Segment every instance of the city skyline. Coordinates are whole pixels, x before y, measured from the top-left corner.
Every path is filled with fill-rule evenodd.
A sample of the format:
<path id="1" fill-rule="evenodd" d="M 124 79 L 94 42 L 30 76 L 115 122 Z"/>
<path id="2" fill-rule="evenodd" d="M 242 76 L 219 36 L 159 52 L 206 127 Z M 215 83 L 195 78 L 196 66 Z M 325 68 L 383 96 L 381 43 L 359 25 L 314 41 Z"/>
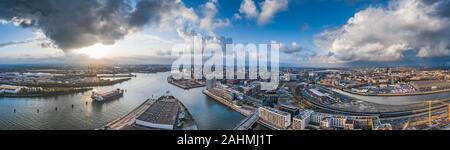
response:
<path id="1" fill-rule="evenodd" d="M 0 3 L 1 12 L 0 37 L 1 64 L 66 63 L 72 64 L 83 63 L 156 64 L 171 64 L 175 58 L 170 55 L 170 50 L 173 45 L 187 42 L 190 37 L 197 35 L 210 39 L 231 38 L 234 43 L 252 43 L 263 44 L 278 43 L 282 44 L 280 56 L 281 64 L 288 66 L 332 67 L 357 66 L 448 66 L 450 28 L 449 13 L 450 2 L 446 0 L 427 1 L 423 0 L 379 0 L 367 1 L 333 0 L 325 1 L 297 0 L 240 0 L 226 1 L 216 0 L 186 1 L 174 0 L 161 2 L 150 0 L 109 1 L 98 0 L 75 3 L 63 3 L 51 0 L 25 5 L 26 1 Z"/>

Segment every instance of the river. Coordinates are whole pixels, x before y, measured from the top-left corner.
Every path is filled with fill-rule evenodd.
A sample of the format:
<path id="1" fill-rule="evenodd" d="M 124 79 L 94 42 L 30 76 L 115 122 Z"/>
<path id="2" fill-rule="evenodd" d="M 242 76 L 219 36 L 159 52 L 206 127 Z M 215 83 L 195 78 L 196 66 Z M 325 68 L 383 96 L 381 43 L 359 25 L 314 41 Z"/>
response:
<path id="1" fill-rule="evenodd" d="M 242 115 L 206 96 L 201 91 L 205 88 L 199 88 L 188 90 L 184 90 L 168 83 L 166 79 L 171 73 L 165 72 L 166 73 L 144 74 L 139 74 L 131 80 L 111 86 L 98 87 L 94 87 L 94 91 L 107 91 L 118 88 L 125 89 L 126 91 L 123 97 L 119 99 L 105 102 L 95 102 L 90 99 L 91 91 L 82 93 L 52 97 L 40 98 L 0 98 L 0 129 L 32 129 L 41 130 L 84 129 L 88 130 L 98 128 L 126 114 L 144 102 L 147 98 L 163 96 L 168 91 L 182 102 L 190 111 L 197 123 L 199 129 L 204 130 L 227 129 L 231 129 L 245 117 Z"/>
<path id="2" fill-rule="evenodd" d="M 336 89 L 333 89 L 333 91 L 349 96 L 362 100 L 375 103 L 389 105 L 401 105 L 417 103 L 424 102 L 431 100 L 436 100 L 440 99 L 449 98 L 450 96 L 450 92 L 437 93 L 424 95 L 401 96 L 368 96 L 358 95 L 350 93 Z"/>

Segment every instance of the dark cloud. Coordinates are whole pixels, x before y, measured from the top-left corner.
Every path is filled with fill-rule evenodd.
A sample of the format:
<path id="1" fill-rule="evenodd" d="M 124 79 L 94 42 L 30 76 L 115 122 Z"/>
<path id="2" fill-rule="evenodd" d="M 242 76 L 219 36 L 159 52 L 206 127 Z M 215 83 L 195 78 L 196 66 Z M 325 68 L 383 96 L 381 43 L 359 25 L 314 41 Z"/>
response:
<path id="1" fill-rule="evenodd" d="M 163 20 L 167 20 L 163 14 L 167 12 L 174 12 L 174 10 L 183 6 L 183 4 L 174 0 L 139 0 L 135 3 L 130 0 L 0 0 L 0 20 L 5 20 L 25 28 L 32 28 L 41 31 L 59 48 L 65 50 L 77 49 L 99 43 L 108 44 L 112 44 L 117 40 L 121 39 L 129 33 L 147 24 L 159 24 Z M 135 9 L 132 5 L 136 5 Z"/>
<path id="2" fill-rule="evenodd" d="M 136 10 L 131 14 L 131 17 L 129 22 L 131 26 L 139 27 L 144 25 L 150 22 L 157 22 L 159 23 L 164 21 L 166 15 L 174 13 L 173 12 L 173 10 L 178 10 L 182 9 L 180 3 L 179 3 L 175 0 L 142 0 L 138 2 L 136 6 Z"/>

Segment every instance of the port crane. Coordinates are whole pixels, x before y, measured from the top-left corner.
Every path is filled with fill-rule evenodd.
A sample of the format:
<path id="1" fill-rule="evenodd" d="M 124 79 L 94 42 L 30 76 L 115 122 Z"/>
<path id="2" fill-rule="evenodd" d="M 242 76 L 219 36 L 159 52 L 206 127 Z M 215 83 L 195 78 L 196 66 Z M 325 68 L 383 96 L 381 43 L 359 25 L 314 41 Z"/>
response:
<path id="1" fill-rule="evenodd" d="M 450 121 L 450 103 L 444 101 L 436 100 L 430 100 L 425 103 L 428 103 L 428 125 L 431 126 L 432 126 L 433 117 L 432 112 L 433 107 L 433 103 L 437 103 L 442 105 L 447 105 L 447 120 Z"/>

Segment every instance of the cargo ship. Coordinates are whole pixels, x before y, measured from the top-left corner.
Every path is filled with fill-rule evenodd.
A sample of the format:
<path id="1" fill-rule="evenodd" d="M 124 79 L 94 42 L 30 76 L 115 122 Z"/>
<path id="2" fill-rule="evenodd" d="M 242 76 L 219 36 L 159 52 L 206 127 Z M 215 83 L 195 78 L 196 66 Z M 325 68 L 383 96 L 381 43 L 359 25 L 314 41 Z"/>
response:
<path id="1" fill-rule="evenodd" d="M 93 92 L 91 96 L 92 99 L 96 101 L 103 101 L 117 99 L 123 96 L 124 90 L 120 89 L 115 89 L 117 90 L 113 90 L 105 93 L 101 93 Z"/>

